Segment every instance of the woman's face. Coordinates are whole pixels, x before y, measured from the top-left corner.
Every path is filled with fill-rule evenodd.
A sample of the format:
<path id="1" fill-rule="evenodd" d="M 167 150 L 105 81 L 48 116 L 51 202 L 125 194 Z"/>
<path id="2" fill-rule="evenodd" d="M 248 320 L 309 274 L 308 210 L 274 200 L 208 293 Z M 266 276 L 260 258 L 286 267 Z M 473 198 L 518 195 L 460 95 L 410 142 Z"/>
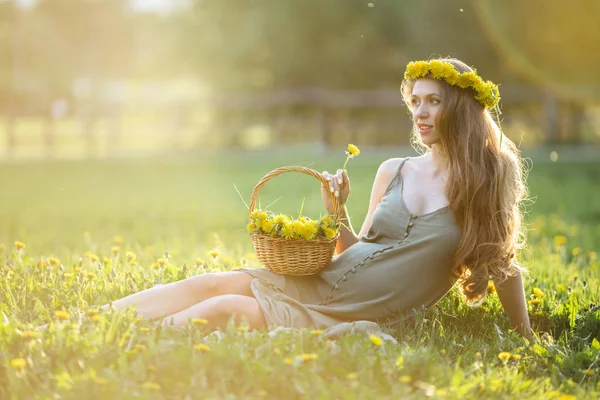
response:
<path id="1" fill-rule="evenodd" d="M 417 131 L 420 135 L 421 140 L 425 145 L 430 146 L 440 141 L 440 136 L 439 132 L 436 128 L 437 116 L 442 99 L 440 85 L 436 80 L 430 79 L 418 79 L 414 84 L 411 95 L 409 99 L 409 103 Z"/>

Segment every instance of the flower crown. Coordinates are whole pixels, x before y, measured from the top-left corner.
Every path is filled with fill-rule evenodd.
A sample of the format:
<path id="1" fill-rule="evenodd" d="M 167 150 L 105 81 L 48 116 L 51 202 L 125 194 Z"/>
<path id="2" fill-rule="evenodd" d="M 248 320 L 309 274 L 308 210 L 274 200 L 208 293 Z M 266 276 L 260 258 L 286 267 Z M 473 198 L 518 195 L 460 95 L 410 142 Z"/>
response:
<path id="1" fill-rule="evenodd" d="M 473 89 L 477 94 L 473 97 L 486 108 L 494 108 L 498 103 L 500 99 L 499 91 L 497 85 L 490 81 L 485 81 L 478 75 L 476 71 L 459 73 L 451 63 L 446 62 L 439 60 L 433 60 L 429 61 L 416 61 L 408 63 L 404 76 L 405 79 L 411 78 L 418 79 L 429 75 L 435 79 L 442 80 L 453 86 L 457 86 L 464 89 L 469 88 Z"/>

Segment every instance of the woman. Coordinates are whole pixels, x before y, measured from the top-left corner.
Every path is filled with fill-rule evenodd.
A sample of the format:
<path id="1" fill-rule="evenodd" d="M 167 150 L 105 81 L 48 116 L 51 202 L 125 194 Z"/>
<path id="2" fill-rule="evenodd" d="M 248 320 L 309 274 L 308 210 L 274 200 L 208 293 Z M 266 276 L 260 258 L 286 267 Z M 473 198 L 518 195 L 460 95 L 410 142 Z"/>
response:
<path id="1" fill-rule="evenodd" d="M 413 142 L 426 151 L 421 157 L 387 160 L 381 164 L 374 180 L 368 213 L 359 234 L 354 233 L 345 206 L 341 208 L 341 219 L 346 221 L 336 247 L 337 255 L 321 273 L 310 276 L 291 276 L 277 275 L 265 269 L 244 269 L 220 273 L 208 273 L 143 291 L 112 303 L 118 310 L 134 306 L 141 316 L 150 319 L 168 317 L 166 321 L 175 326 L 183 325 L 192 318 L 205 318 L 211 328 L 224 327 L 232 316 L 238 324 L 245 320 L 253 330 L 277 326 L 298 327 L 327 327 L 343 322 L 365 320 L 391 325 L 435 304 L 457 283 L 470 305 L 484 300 L 490 277 L 496 283 L 498 296 L 514 327 L 529 336 L 530 328 L 520 270 L 514 256 L 521 245 L 521 215 L 519 207 L 525 193 L 521 160 L 515 145 L 503 135 L 489 112 L 499 101 L 497 86 L 490 82 L 485 82 L 467 65 L 455 59 L 440 59 L 409 63 L 402 86 L 402 94 L 414 121 Z M 346 173 L 338 169 L 337 174 L 322 173 L 331 186 L 322 188 L 322 198 L 329 213 L 334 212 L 329 192 L 334 192 L 343 206 L 346 202 L 351 188 Z"/>

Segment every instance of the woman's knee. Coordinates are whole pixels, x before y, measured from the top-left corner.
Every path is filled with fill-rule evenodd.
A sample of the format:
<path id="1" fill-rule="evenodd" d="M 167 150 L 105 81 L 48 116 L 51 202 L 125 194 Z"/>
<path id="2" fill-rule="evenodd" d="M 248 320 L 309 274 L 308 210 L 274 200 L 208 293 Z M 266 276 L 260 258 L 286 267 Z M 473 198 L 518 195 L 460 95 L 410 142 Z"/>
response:
<path id="1" fill-rule="evenodd" d="M 223 322 L 227 321 L 233 317 L 237 325 L 247 322 L 254 329 L 266 328 L 266 320 L 258 303 L 255 298 L 241 295 L 230 294 L 214 297 L 205 301 L 205 305 L 209 308 L 208 320 L 212 317 Z"/>
<path id="2" fill-rule="evenodd" d="M 232 294 L 251 296 L 250 283 L 252 277 L 242 272 L 230 271 L 225 272 L 216 272 L 206 273 L 188 278 L 184 281 L 188 289 L 204 298 L 208 298 L 225 295 Z"/>

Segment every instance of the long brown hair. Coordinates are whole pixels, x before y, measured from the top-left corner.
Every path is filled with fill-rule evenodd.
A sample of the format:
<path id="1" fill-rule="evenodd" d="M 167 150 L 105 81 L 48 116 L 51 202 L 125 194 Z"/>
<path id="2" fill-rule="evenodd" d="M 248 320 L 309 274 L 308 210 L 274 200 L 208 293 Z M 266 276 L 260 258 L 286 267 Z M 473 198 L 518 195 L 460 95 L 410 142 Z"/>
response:
<path id="1" fill-rule="evenodd" d="M 516 253 L 525 243 L 521 224 L 522 216 L 521 204 L 527 195 L 526 173 L 520 153 L 515 144 L 505 136 L 501 138 L 501 129 L 494 120 L 490 111 L 477 101 L 472 90 L 450 85 L 444 81 L 437 80 L 440 84 L 442 99 L 436 121 L 443 153 L 448 160 L 448 177 L 445 187 L 445 192 L 456 219 L 462 231 L 462 236 L 454 257 L 453 274 L 458 281 L 460 289 L 469 304 L 477 304 L 485 298 L 489 280 L 499 283 L 522 270 L 516 260 Z M 404 100 L 408 106 L 415 80 L 409 78 L 402 81 L 402 92 Z M 474 70 L 457 59 L 439 59 L 444 62 L 450 63 L 461 73 Z M 411 142 L 427 152 L 431 150 L 420 141 L 418 132 L 414 127 Z"/>

